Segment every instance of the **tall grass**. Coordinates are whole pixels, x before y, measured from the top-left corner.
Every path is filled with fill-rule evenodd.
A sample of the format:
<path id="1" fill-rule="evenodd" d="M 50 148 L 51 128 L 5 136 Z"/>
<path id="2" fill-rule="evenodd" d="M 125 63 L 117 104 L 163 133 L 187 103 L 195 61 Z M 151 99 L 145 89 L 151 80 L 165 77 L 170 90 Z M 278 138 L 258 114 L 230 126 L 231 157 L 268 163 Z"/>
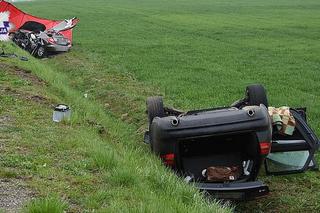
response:
<path id="1" fill-rule="evenodd" d="M 55 197 L 48 197 L 44 198 L 36 199 L 27 204 L 23 212 L 30 213 L 61 213 L 66 211 L 67 207 L 66 203 L 60 200 L 59 198 Z"/>

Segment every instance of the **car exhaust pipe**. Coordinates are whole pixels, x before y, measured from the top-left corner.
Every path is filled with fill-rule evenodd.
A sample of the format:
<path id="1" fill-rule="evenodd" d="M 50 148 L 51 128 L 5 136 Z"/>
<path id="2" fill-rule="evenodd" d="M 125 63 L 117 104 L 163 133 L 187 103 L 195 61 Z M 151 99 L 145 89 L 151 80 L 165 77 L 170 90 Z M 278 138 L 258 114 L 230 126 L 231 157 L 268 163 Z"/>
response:
<path id="1" fill-rule="evenodd" d="M 250 117 L 254 116 L 255 112 L 254 109 L 249 109 L 247 112 L 247 113 Z"/>
<path id="2" fill-rule="evenodd" d="M 179 125 L 179 121 L 177 117 L 174 117 L 171 121 L 172 126 L 178 126 Z"/>

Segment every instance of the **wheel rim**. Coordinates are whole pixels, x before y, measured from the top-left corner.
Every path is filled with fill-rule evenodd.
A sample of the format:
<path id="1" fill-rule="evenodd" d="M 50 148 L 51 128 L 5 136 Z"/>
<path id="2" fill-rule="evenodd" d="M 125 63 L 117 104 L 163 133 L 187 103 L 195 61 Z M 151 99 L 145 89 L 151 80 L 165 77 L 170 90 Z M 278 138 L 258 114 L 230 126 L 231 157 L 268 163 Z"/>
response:
<path id="1" fill-rule="evenodd" d="M 45 48 L 41 47 L 38 49 L 38 54 L 39 56 L 43 56 L 44 54 L 44 49 Z"/>

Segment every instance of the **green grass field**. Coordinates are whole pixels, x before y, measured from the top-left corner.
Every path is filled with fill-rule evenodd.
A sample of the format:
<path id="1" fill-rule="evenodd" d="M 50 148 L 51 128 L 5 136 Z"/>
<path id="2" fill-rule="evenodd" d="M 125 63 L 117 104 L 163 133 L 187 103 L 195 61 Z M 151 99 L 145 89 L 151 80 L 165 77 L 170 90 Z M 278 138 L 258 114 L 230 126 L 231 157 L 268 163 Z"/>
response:
<path id="1" fill-rule="evenodd" d="M 41 141 L 33 140 L 38 131 L 28 131 L 28 136 L 23 141 L 36 157 L 42 159 L 47 151 L 53 152 L 52 162 L 56 151 L 63 156 L 61 166 L 69 168 L 65 170 L 46 168 L 43 172 L 36 169 L 24 168 L 23 172 L 41 176 L 50 177 L 49 173 L 54 171 L 58 178 L 54 181 L 57 190 L 50 189 L 48 181 L 36 178 L 29 183 L 38 190 L 40 195 L 56 191 L 59 197 L 66 196 L 66 200 L 74 202 L 69 209 L 96 209 L 100 207 L 112 210 L 125 206 L 127 210 L 140 211 L 197 211 L 208 211 L 216 208 L 215 202 L 210 206 L 198 197 L 192 198 L 193 189 L 180 182 L 160 165 L 142 142 L 143 129 L 146 129 L 145 100 L 148 95 L 163 95 L 167 104 L 184 109 L 193 109 L 227 105 L 243 95 L 244 87 L 251 83 L 262 83 L 267 89 L 271 105 L 278 106 L 283 105 L 308 107 L 309 122 L 315 131 L 320 134 L 319 118 L 320 114 L 320 77 L 317 73 L 320 67 L 320 51 L 319 34 L 320 2 L 315 0 L 274 0 L 268 1 L 256 0 L 232 1 L 202 0 L 135 0 L 94 0 L 90 1 L 78 0 L 43 0 L 16 4 L 21 8 L 37 16 L 57 19 L 78 16 L 81 20 L 74 32 L 74 47 L 70 53 L 42 61 L 33 60 L 31 64 L 20 64 L 48 82 L 48 96 L 53 98 L 53 102 L 62 101 L 72 104 L 76 111 L 73 125 L 62 128 L 67 139 L 60 135 L 60 128 L 40 119 L 38 125 L 46 127 L 44 143 L 48 144 L 62 140 L 69 145 L 48 146 L 48 150 L 37 151 L 33 145 Z M 304 174 L 278 177 L 267 177 L 261 174 L 261 179 L 270 186 L 271 192 L 270 196 L 256 201 L 235 204 L 236 211 L 257 212 L 320 211 L 319 199 L 320 174 L 315 172 L 309 172 Z M 83 122 L 90 119 L 107 127 L 110 134 L 105 138 L 99 136 Z M 132 175 L 135 166 L 142 167 L 149 172 L 154 172 L 153 164 L 157 165 L 158 174 L 151 175 L 151 180 L 142 180 L 141 177 L 149 176 L 143 173 Z M 17 143 L 13 142 L 11 152 L 5 154 L 2 167 L 17 170 L 10 163 Z M 24 125 L 20 132 L 29 129 L 34 117 L 27 115 L 27 109 L 16 109 L 25 111 L 27 119 L 23 117 L 19 118 Z M 77 186 L 75 192 L 66 192 L 65 187 L 69 184 L 68 175 Z M 84 167 L 69 159 L 87 159 L 92 167 Z M 106 157 L 127 149 L 132 154 L 114 158 Z M 152 204 L 157 199 L 169 202 L 167 210 L 160 201 L 148 207 L 142 203 Z M 83 186 L 88 192 L 88 196 L 83 197 L 81 192 Z M 122 169 L 118 169 L 118 164 L 131 162 Z M 152 193 L 146 193 L 141 186 L 147 186 Z M 87 101 L 82 98 L 84 93 L 89 94 Z M 17 80 L 13 80 L 13 86 L 20 88 L 21 84 L 15 85 Z M 51 113 L 47 110 L 41 110 L 47 116 Z M 175 184 L 179 184 L 176 190 L 171 189 Z M 170 186 L 162 186 L 163 180 Z M 120 178 L 111 178 L 118 173 Z M 19 117 L 17 112 L 13 111 L 15 117 Z M 169 174 L 169 180 L 163 179 Z M 174 194 L 174 199 L 167 197 Z M 75 146 L 77 151 L 72 151 Z"/>

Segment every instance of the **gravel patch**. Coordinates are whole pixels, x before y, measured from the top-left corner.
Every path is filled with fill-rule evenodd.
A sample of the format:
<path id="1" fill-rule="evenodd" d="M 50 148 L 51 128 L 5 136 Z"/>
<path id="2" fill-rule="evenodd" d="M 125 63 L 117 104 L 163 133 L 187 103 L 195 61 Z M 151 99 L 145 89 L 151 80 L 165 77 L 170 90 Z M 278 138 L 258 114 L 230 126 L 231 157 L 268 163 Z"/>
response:
<path id="1" fill-rule="evenodd" d="M 4 210 L 6 212 L 17 212 L 29 201 L 34 197 L 34 193 L 20 180 L 14 179 L 0 179 L 0 210 Z"/>

